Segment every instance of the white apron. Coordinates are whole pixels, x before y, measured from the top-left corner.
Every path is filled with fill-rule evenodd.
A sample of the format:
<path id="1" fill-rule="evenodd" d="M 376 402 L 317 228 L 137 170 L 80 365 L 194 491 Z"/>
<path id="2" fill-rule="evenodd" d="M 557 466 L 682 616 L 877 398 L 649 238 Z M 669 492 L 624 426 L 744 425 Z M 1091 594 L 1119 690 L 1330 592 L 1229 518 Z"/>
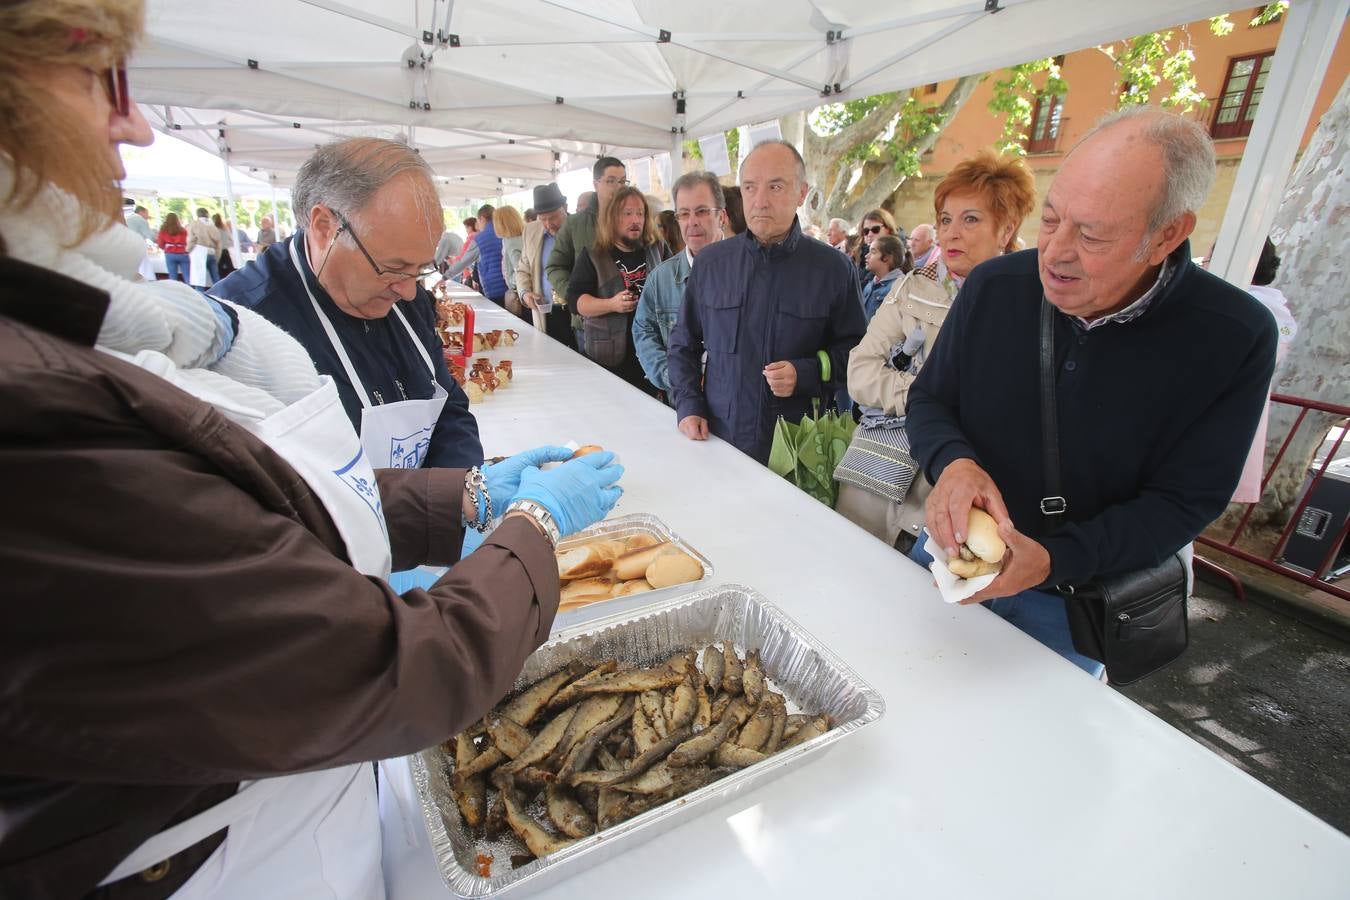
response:
<path id="1" fill-rule="evenodd" d="M 228 826 L 227 838 L 183 887 L 172 895 L 173 900 L 203 900 L 214 897 L 238 897 L 253 900 L 309 900 L 313 898 L 384 898 L 380 828 L 374 775 L 367 762 L 322 771 L 243 782 L 235 796 L 145 841 L 104 880 L 105 884 L 140 872 Z M 318 390 L 271 416 L 261 417 L 193 381 L 180 379 L 175 365 L 160 353 L 145 352 L 133 357 L 115 353 L 222 409 L 234 421 L 247 428 L 292 465 L 325 506 L 343 538 L 355 568 L 367 575 L 388 578 L 391 565 L 389 542 L 373 471 L 346 416 L 332 377 L 323 376 Z"/>
<path id="2" fill-rule="evenodd" d="M 194 287 L 211 287 L 207 263 L 211 250 L 207 247 L 199 245 L 189 252 L 189 284 Z"/>
<path id="3" fill-rule="evenodd" d="M 424 464 L 433 433 L 449 394 L 437 381 L 435 367 L 425 347 L 396 304 L 392 311 L 402 324 L 428 368 L 435 390 L 432 398 L 424 400 L 404 399 L 389 403 L 373 404 L 330 320 L 321 308 L 309 287 L 296 247 L 302 239 L 298 236 L 291 241 L 289 248 L 291 259 L 317 316 L 342 364 L 350 382 L 363 406 L 360 434 L 361 443 L 373 468 L 419 468 Z"/>

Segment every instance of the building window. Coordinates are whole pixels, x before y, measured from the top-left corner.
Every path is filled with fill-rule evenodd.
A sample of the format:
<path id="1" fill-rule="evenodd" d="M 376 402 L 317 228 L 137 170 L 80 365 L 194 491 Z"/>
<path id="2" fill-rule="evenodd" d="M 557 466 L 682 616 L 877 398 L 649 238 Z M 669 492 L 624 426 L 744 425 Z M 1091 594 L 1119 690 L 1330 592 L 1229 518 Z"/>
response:
<path id="1" fill-rule="evenodd" d="M 932 95 L 937 93 L 939 87 L 938 83 L 930 83 L 925 86 L 923 93 L 926 95 Z"/>
<path id="2" fill-rule="evenodd" d="M 1032 117 L 1031 125 L 1026 148 L 1028 153 L 1055 153 L 1060 130 L 1062 105 L 1059 96 L 1048 96 L 1041 94 L 1037 98 Z"/>
<path id="3" fill-rule="evenodd" d="M 1249 135 L 1267 79 L 1273 56 L 1274 50 L 1230 60 L 1228 71 L 1217 105 L 1211 133 L 1215 139 L 1245 138 Z"/>

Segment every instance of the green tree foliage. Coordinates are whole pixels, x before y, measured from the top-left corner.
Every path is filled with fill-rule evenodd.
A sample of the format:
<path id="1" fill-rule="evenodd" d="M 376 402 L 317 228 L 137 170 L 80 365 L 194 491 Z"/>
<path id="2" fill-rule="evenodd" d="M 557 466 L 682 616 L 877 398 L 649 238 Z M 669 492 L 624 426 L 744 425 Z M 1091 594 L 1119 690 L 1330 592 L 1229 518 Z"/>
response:
<path id="1" fill-rule="evenodd" d="M 1184 114 L 1207 102 L 1191 69 L 1195 58 L 1187 27 L 1150 33 L 1098 47 L 1111 60 L 1117 70 L 1118 102 L 1119 107 L 1148 104 L 1159 87 L 1166 87 L 1166 92 L 1158 101 L 1163 106 Z M 994 83 L 994 93 L 988 107 L 991 112 L 1004 117 L 1004 128 L 997 145 L 1001 153 L 1023 155 L 1036 99 L 1049 96 L 1062 97 L 1068 92 L 1068 86 L 1053 59 L 1046 58 L 1011 67 L 1003 71 Z M 1265 5 L 1249 23 L 1249 27 L 1258 27 L 1275 20 L 1287 10 L 1288 2 L 1277 2 Z M 1226 14 L 1209 20 L 1209 28 L 1215 36 L 1222 37 L 1231 33 L 1235 26 Z"/>
<path id="2" fill-rule="evenodd" d="M 1059 66 L 1053 58 L 1045 58 L 1013 66 L 1004 70 L 994 84 L 993 96 L 988 105 L 990 112 L 1004 116 L 1004 129 L 995 146 L 1001 154 L 1024 155 L 1037 95 L 1061 97 L 1067 93 L 1068 85 L 1061 75 Z M 1042 72 L 1048 73 L 1039 88 L 1033 76 Z"/>

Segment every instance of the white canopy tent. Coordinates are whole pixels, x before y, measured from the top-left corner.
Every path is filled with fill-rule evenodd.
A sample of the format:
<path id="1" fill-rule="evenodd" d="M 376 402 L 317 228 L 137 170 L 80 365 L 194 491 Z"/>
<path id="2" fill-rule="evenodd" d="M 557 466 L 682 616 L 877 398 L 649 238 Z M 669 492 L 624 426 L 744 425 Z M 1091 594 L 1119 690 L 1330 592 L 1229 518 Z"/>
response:
<path id="1" fill-rule="evenodd" d="M 122 185 L 124 192 L 133 195 L 167 195 L 197 197 L 221 197 L 226 195 L 227 187 L 219 158 L 215 155 L 184 142 L 160 135 L 150 147 L 123 146 L 121 154 L 127 173 Z M 269 182 L 248 175 L 236 169 L 231 174 L 233 193 L 236 197 L 271 198 L 274 188 Z M 278 191 L 282 199 L 288 198 L 289 192 L 284 188 Z"/>
<path id="2" fill-rule="evenodd" d="M 668 150 L 678 159 L 681 142 L 834 100 L 849 100 L 1034 60 L 1230 11 L 1236 0 L 1132 0 L 1130 3 L 1085 3 L 1082 0 L 907 0 L 903 5 L 851 0 L 387 0 L 387 2 L 341 3 L 339 0 L 235 0 L 227 5 L 150 0 L 147 39 L 132 62 L 133 87 L 158 126 L 218 152 L 229 162 L 274 173 L 283 184 L 314 144 L 343 133 L 403 133 L 425 152 L 447 187 L 462 185 L 464 197 L 514 191 L 589 162 L 602 151 L 625 158 Z M 1294 53 L 1327 58 L 1339 29 L 1291 29 L 1295 19 L 1317 13 L 1319 23 L 1344 20 L 1346 0 L 1295 0 L 1287 28 L 1304 36 Z M 1297 128 L 1275 131 L 1274 110 L 1265 121 L 1266 132 L 1275 143 L 1297 141 Z M 1253 232 L 1262 214 L 1249 206 L 1241 230 Z"/>

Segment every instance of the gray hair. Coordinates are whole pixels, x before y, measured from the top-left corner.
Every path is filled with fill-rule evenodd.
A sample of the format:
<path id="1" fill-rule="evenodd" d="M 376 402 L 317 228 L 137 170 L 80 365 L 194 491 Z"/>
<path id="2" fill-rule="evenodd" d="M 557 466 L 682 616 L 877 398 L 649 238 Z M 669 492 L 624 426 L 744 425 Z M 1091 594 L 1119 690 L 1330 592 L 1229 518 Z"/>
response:
<path id="1" fill-rule="evenodd" d="M 359 137 L 334 141 L 320 146 L 300 168 L 292 191 L 293 211 L 301 225 L 307 224 L 310 213 L 315 206 L 322 205 L 349 218 L 359 215 L 380 188 L 396 177 L 410 172 L 425 184 L 425 190 L 416 191 L 417 209 L 430 220 L 441 222 L 440 202 L 436 192 L 431 168 L 414 149 L 405 142 L 371 137 Z"/>
<path id="2" fill-rule="evenodd" d="M 1168 113 L 1156 106 L 1132 106 L 1107 114 L 1079 141 L 1080 145 L 1096 134 L 1121 123 L 1139 120 L 1143 136 L 1162 151 L 1164 180 L 1160 196 L 1150 212 L 1147 227 L 1150 234 L 1187 212 L 1198 213 L 1209 192 L 1215 177 L 1216 165 L 1213 143 L 1203 126 L 1196 122 Z"/>
<path id="3" fill-rule="evenodd" d="M 791 142 L 781 139 L 768 139 L 755 144 L 742 163 L 742 168 L 752 155 L 762 148 L 772 146 L 786 147 L 791 153 L 795 161 L 796 174 L 799 184 L 804 185 L 808 183 L 804 159 L 796 147 Z"/>
<path id="4" fill-rule="evenodd" d="M 836 217 L 829 220 L 827 224 L 827 228 L 837 226 L 841 232 L 848 233 L 851 226 L 847 220 Z"/>
<path id="5" fill-rule="evenodd" d="M 928 223 L 920 223 L 912 228 L 910 235 L 911 238 L 916 236 L 922 233 L 926 233 L 931 239 L 936 237 L 934 226 Z"/>
<path id="6" fill-rule="evenodd" d="M 708 187 L 714 200 L 715 206 L 719 209 L 725 209 L 726 204 L 725 193 L 716 175 L 707 171 L 697 171 L 683 174 L 677 179 L 672 188 L 672 202 L 678 203 L 678 195 L 682 190 L 691 189 L 703 184 Z"/>

